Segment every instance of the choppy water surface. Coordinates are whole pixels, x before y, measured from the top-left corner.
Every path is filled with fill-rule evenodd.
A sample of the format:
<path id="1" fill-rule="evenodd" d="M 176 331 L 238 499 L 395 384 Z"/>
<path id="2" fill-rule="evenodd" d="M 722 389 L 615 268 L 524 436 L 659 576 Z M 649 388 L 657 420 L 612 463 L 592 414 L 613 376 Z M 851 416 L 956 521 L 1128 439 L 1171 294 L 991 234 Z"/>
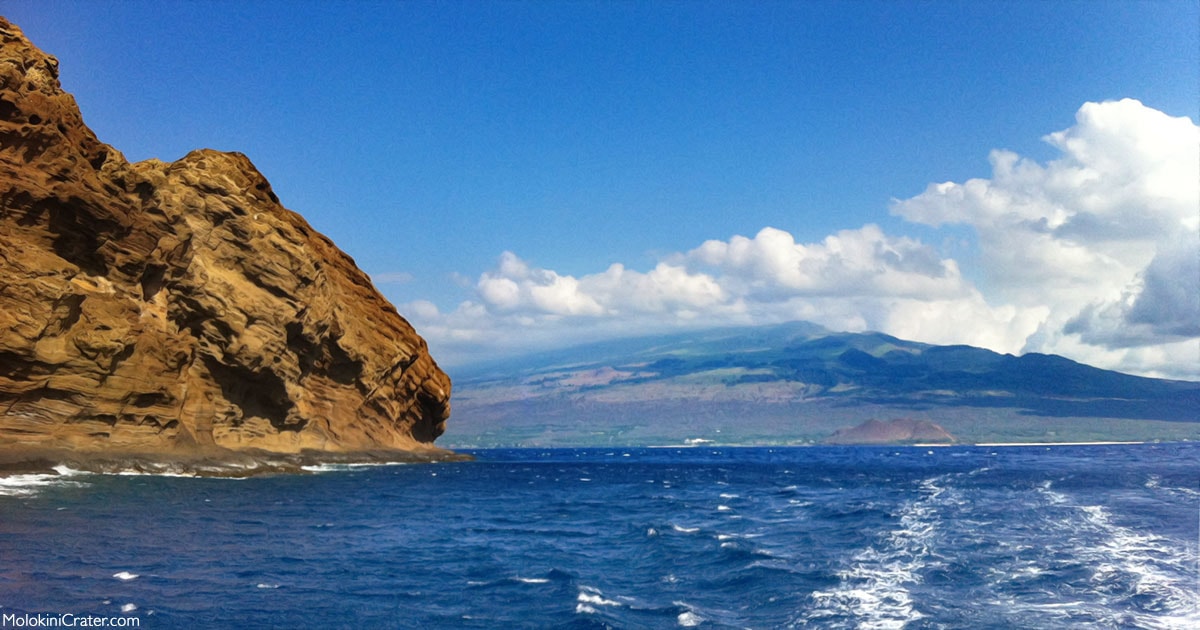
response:
<path id="1" fill-rule="evenodd" d="M 1200 627 L 1200 445 L 1166 444 L 1038 447 L 868 448 L 864 447 L 523 450 L 478 450 L 476 462 L 339 469 L 308 475 L 237 480 L 85 475 L 9 477 L 0 484 L 0 613 L 136 615 L 144 628 L 287 627 L 299 628 L 504 627 L 955 628 Z"/>

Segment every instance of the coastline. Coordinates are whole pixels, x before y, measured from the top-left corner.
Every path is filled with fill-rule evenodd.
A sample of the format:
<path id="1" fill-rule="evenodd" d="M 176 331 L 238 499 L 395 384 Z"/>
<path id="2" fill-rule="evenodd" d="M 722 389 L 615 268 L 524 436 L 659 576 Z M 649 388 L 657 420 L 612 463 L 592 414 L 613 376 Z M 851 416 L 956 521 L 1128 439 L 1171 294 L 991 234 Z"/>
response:
<path id="1" fill-rule="evenodd" d="M 1164 444 L 1180 444 L 1193 443 L 1193 440 L 1141 440 L 1139 441 L 1081 441 L 1059 442 L 1011 442 L 911 443 L 907 442 L 881 443 L 826 444 L 818 442 L 796 443 L 727 443 L 707 442 L 702 444 L 688 443 L 654 444 L 639 445 L 635 444 L 596 444 L 571 446 L 559 445 L 499 446 L 467 446 L 461 445 L 453 447 L 466 451 L 479 451 L 525 449 L 541 450 L 578 449 L 583 450 L 606 449 L 646 449 L 650 450 L 673 449 L 755 449 L 772 448 L 791 449 L 841 447 L 918 448 L 950 448 L 1089 446 Z"/>
<path id="2" fill-rule="evenodd" d="M 1148 440 L 1126 441 L 1075 441 L 1053 442 L 962 442 L 958 443 L 938 442 L 931 443 L 915 442 L 873 442 L 834 444 L 817 442 L 805 443 L 796 443 L 728 444 L 705 440 L 702 444 L 688 442 L 676 444 L 654 445 L 621 445 L 619 448 L 794 448 L 844 446 L 860 447 L 865 446 L 896 447 L 936 447 L 940 448 L 959 447 L 1069 446 L 1132 445 L 1160 443 L 1186 443 L 1190 440 Z M 577 448 L 618 448 L 617 446 L 581 446 Z M 471 447 L 475 450 L 487 450 L 477 447 Z"/>
<path id="3" fill-rule="evenodd" d="M 27 474 L 62 474 L 63 469 L 78 473 L 113 474 L 138 474 L 238 478 L 274 474 L 311 474 L 321 466 L 411 464 L 471 460 L 472 456 L 436 447 L 414 451 L 387 449 L 339 452 L 308 450 L 292 453 L 280 453 L 257 450 L 202 449 L 175 452 L 81 451 L 58 448 L 7 448 L 0 448 L 0 476 Z"/>
<path id="4" fill-rule="evenodd" d="M 163 453 L 78 451 L 59 448 L 37 448 L 27 449 L 0 447 L 0 478 L 22 475 L 50 475 L 67 476 L 79 474 L 146 475 L 226 478 L 245 478 L 264 475 L 311 474 L 352 467 L 471 461 L 477 458 L 470 453 L 435 447 L 418 451 L 386 449 L 345 452 L 307 450 L 296 453 L 280 453 L 257 450 L 235 451 L 227 449 L 210 449 Z M 1184 441 L 1153 441 L 989 442 L 949 444 L 945 443 L 783 444 L 692 444 L 555 447 L 502 447 L 498 450 L 555 448 L 682 449 L 802 448 L 821 447 L 926 448 L 1072 447 L 1079 446 L 1126 446 L 1165 443 L 1188 443 Z M 459 447 L 466 451 L 497 450 L 490 448 Z"/>
<path id="5" fill-rule="evenodd" d="M 1019 446 L 1023 447 L 1052 446 L 1091 446 L 1114 445 L 1136 445 L 1158 443 L 1157 441 L 1076 441 L 1072 442 L 1017 442 L 1007 443 L 1003 442 L 983 443 L 979 443 L 973 444 L 973 446 L 986 447 L 1010 447 Z"/>

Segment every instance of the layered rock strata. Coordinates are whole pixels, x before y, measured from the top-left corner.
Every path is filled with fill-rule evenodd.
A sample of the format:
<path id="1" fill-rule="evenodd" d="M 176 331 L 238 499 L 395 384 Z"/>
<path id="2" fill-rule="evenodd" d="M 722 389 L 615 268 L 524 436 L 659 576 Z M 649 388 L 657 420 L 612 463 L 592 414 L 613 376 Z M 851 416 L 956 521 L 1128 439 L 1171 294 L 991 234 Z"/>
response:
<path id="1" fill-rule="evenodd" d="M 198 149 L 173 163 L 150 160 L 134 163 L 98 139 L 84 123 L 74 98 L 60 88 L 57 60 L 35 48 L 17 27 L 0 17 L 0 450 L 15 451 L 150 454 L 150 459 L 230 451 L 290 454 L 405 452 L 428 456 L 449 415 L 450 381 L 429 355 L 425 343 L 347 255 L 280 202 L 270 185 L 243 154 Z"/>

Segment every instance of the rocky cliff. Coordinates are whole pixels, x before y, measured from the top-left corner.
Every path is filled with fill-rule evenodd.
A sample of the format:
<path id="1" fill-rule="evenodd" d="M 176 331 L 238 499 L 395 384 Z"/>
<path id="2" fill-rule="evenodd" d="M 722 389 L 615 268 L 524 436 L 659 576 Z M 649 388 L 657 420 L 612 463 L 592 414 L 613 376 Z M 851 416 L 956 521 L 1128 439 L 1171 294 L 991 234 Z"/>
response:
<path id="1" fill-rule="evenodd" d="M 119 152 L 99 141 L 83 121 L 74 99 L 60 88 L 57 60 L 36 49 L 16 26 L 0 20 L 0 451 L 65 450 L 80 453 L 205 454 L 403 451 L 430 455 L 449 415 L 450 381 L 429 355 L 424 342 L 349 257 L 281 203 L 265 179 L 244 155 L 199 149 L 172 163 L 150 160 L 130 164 Z"/>

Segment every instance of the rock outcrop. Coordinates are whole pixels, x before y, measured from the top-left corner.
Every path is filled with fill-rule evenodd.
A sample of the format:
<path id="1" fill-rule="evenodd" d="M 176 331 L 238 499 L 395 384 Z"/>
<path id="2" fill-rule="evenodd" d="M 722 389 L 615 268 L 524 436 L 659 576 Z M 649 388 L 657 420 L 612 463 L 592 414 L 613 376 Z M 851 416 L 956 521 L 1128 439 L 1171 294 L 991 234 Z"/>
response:
<path id="1" fill-rule="evenodd" d="M 0 449 L 163 454 L 200 452 L 339 453 L 399 451 L 429 455 L 449 416 L 450 381 L 429 355 L 425 343 L 350 258 L 281 203 L 268 183 L 244 155 L 198 149 L 172 164 L 154 160 L 132 163 L 98 139 L 84 123 L 74 98 L 60 88 L 57 60 L 36 49 L 17 27 L 0 17 Z"/>
<path id="2" fill-rule="evenodd" d="M 870 420 L 854 427 L 837 430 L 832 436 L 824 440 L 824 444 L 881 444 L 950 444 L 956 441 L 954 437 L 942 427 L 929 421 L 903 418 L 888 421 Z"/>

